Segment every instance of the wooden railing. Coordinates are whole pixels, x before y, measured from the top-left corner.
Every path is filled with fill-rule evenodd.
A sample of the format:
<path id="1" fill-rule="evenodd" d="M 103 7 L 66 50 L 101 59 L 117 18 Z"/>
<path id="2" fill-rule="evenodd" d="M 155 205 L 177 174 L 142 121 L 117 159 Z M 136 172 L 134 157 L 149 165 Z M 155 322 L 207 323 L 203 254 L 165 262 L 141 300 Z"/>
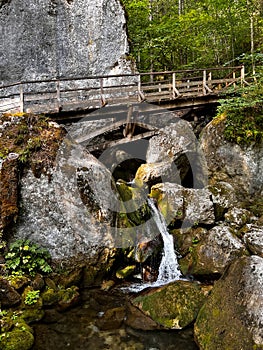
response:
<path id="1" fill-rule="evenodd" d="M 61 111 L 71 111 L 91 109 L 96 109 L 106 105 L 116 105 L 144 101 L 151 102 L 172 101 L 176 104 L 177 100 L 183 98 L 194 98 L 199 96 L 212 95 L 217 94 L 232 85 L 243 84 L 245 81 L 245 70 L 243 65 L 236 67 L 226 67 L 207 69 L 169 71 L 116 75 L 82 77 L 39 80 L 19 82 L 0 86 L 0 113 L 11 111 L 16 112 L 53 113 Z"/>

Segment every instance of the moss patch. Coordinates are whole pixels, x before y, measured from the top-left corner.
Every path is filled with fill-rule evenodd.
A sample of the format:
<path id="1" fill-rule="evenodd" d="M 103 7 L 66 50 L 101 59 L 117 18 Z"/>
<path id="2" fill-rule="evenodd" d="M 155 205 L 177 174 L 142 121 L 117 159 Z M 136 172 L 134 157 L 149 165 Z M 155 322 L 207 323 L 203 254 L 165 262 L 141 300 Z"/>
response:
<path id="1" fill-rule="evenodd" d="M 186 281 L 179 281 L 150 292 L 149 294 L 137 297 L 133 300 L 133 304 L 138 307 L 147 315 L 151 317 L 154 321 L 168 329 L 180 329 L 186 327 L 194 321 L 199 311 L 205 300 L 204 293 L 198 285 L 194 283 Z"/>
<path id="2" fill-rule="evenodd" d="M 60 143 L 65 134 L 65 131 L 47 118 L 43 116 L 38 116 L 26 114 L 6 114 L 1 116 L 0 121 L 1 130 L 0 145 L 0 160 L 2 164 L 0 170 L 0 230 L 6 232 L 9 227 L 15 222 L 18 215 L 18 181 L 21 174 L 24 170 L 30 168 L 36 177 L 40 177 L 42 173 L 49 175 L 49 170 L 53 165 L 57 152 Z"/>

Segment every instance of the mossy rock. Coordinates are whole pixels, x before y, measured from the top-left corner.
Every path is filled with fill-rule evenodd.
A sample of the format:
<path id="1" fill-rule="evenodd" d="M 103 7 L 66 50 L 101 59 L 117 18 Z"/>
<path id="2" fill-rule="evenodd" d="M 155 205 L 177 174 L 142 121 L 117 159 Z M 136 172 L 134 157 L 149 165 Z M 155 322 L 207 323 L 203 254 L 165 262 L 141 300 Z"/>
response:
<path id="1" fill-rule="evenodd" d="M 196 342 L 202 350 L 220 349 L 235 350 L 257 350 L 263 349 L 262 322 L 263 318 L 261 308 L 263 298 L 262 285 L 263 259 L 256 256 L 238 258 L 228 267 L 221 279 L 216 282 L 212 291 L 209 297 L 201 309 L 196 320 L 194 329 Z"/>
<path id="2" fill-rule="evenodd" d="M 47 288 L 41 295 L 41 297 L 43 301 L 43 305 L 46 306 L 51 306 L 57 304 L 59 300 L 60 296 L 58 291 L 50 288 Z"/>
<path id="3" fill-rule="evenodd" d="M 123 204 L 126 210 L 127 216 L 132 223 L 137 226 L 145 222 L 149 219 L 151 215 L 151 211 L 147 203 L 145 194 L 144 189 L 135 187 L 131 187 L 127 185 L 124 181 L 118 180 L 116 184 L 119 193 L 122 200 L 123 200 Z"/>
<path id="4" fill-rule="evenodd" d="M 30 324 L 35 322 L 39 322 L 45 315 L 45 311 L 43 309 L 33 308 L 29 308 L 24 310 L 23 309 L 21 317 L 25 320 L 26 323 Z"/>
<path id="5" fill-rule="evenodd" d="M 14 289 L 19 290 L 23 288 L 29 284 L 30 283 L 30 279 L 27 276 L 23 275 L 10 275 L 12 276 L 8 276 L 8 278 L 7 278 L 10 284 Z"/>
<path id="6" fill-rule="evenodd" d="M 78 303 L 80 299 L 80 295 L 78 291 L 78 287 L 74 286 L 71 287 L 66 289 L 59 290 L 59 301 L 58 303 L 60 312 L 61 311 L 64 311 L 74 306 Z"/>
<path id="7" fill-rule="evenodd" d="M 135 270 L 136 269 L 136 265 L 132 265 L 128 266 L 124 267 L 126 268 L 120 269 L 116 272 L 116 277 L 120 279 L 124 279 L 131 275 Z"/>
<path id="8" fill-rule="evenodd" d="M 178 281 L 151 291 L 148 294 L 137 297 L 132 301 L 133 305 L 139 308 L 144 313 L 152 318 L 158 324 L 168 329 L 181 329 L 191 324 L 195 319 L 206 298 L 203 291 L 198 284 L 186 281 Z"/>
<path id="9" fill-rule="evenodd" d="M 34 337 L 32 333 L 28 331 L 18 330 L 14 330 L 1 335 L 0 344 L 0 348 L 3 350 L 30 350 L 34 343 Z"/>
<path id="10" fill-rule="evenodd" d="M 51 281 L 51 278 L 46 278 L 46 284 L 51 288 L 56 290 L 55 286 L 60 286 L 64 288 L 68 288 L 75 285 L 79 285 L 81 283 L 83 276 L 84 264 L 82 263 L 75 263 L 74 268 L 68 269 L 62 273 L 53 275 Z"/>

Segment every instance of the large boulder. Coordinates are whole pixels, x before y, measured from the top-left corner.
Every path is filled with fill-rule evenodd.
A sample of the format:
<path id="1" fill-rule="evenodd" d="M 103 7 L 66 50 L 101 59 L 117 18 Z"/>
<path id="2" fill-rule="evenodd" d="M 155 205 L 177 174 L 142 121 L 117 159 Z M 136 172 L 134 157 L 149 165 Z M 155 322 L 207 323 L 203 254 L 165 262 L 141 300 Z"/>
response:
<path id="1" fill-rule="evenodd" d="M 195 338 L 201 350 L 221 349 L 236 350 L 240 350 L 263 349 L 263 315 L 262 311 L 263 307 L 263 258 L 256 256 L 250 257 L 243 257 L 234 261 L 220 280 L 216 282 L 211 294 L 204 305 L 199 312 L 195 326 Z"/>
<path id="2" fill-rule="evenodd" d="M 20 204 L 21 210 L 18 222 L 15 228 L 15 238 L 27 238 L 47 248 L 54 259 L 64 259 L 83 254 L 90 256 L 97 256 L 97 252 L 102 248 L 114 246 L 110 229 L 115 217 L 112 207 L 115 197 L 118 204 L 117 193 L 114 189 L 110 172 L 94 157 L 88 153 L 82 148 L 66 139 L 62 145 L 57 155 L 56 167 L 50 169 L 49 176 L 42 175 L 36 178 L 30 169 L 23 177 L 20 183 Z"/>
<path id="3" fill-rule="evenodd" d="M 195 319 L 199 311 L 205 300 L 205 296 L 200 286 L 195 283 L 184 281 L 177 281 L 168 285 L 154 289 L 132 300 L 132 304 L 137 307 L 146 315 L 158 324 L 169 329 L 181 329 L 191 324 Z"/>
<path id="4" fill-rule="evenodd" d="M 180 185 L 172 183 L 161 183 L 152 187 L 150 195 L 151 197 L 156 199 L 158 207 L 166 220 L 167 224 L 169 224 L 178 220 L 183 222 L 183 227 L 190 227 L 199 224 L 213 224 L 215 219 L 213 203 L 211 199 L 211 194 L 206 188 L 202 189 L 197 189 L 185 188 Z"/>
<path id="5" fill-rule="evenodd" d="M 142 164 L 138 169 L 134 180 L 140 184 L 144 183 L 148 185 L 150 189 L 152 185 L 163 182 L 172 182 L 181 184 L 181 178 L 180 174 L 177 170 L 177 168 L 173 162 L 164 161 L 164 162 Z"/>
<path id="6" fill-rule="evenodd" d="M 239 239 L 233 234 L 228 226 L 222 224 L 214 227 L 205 234 L 201 236 L 200 242 L 192 242 L 194 243 L 190 248 L 187 256 L 180 260 L 180 265 L 181 269 L 184 274 L 205 275 L 222 274 L 229 263 L 239 257 L 248 253 L 245 246 L 240 239 Z"/>
<path id="7" fill-rule="evenodd" d="M 244 198 L 249 195 L 252 195 L 263 190 L 263 142 L 246 146 L 242 146 L 228 142 L 224 137 L 225 123 L 225 118 L 223 115 L 221 118 L 217 118 L 208 124 L 204 129 L 201 136 L 200 141 L 201 150 L 203 151 L 208 165 L 208 171 L 211 185 L 212 184 L 223 181 L 232 185 L 239 198 Z"/>
<path id="8" fill-rule="evenodd" d="M 146 158 L 147 163 L 171 162 L 175 163 L 176 170 L 181 177 L 182 182 L 188 187 L 200 188 L 207 184 L 207 177 L 206 162 L 200 150 L 199 145 L 190 124 L 183 120 L 179 119 L 175 122 L 168 125 L 160 129 L 158 135 L 151 138 L 149 142 L 149 146 L 147 151 Z"/>

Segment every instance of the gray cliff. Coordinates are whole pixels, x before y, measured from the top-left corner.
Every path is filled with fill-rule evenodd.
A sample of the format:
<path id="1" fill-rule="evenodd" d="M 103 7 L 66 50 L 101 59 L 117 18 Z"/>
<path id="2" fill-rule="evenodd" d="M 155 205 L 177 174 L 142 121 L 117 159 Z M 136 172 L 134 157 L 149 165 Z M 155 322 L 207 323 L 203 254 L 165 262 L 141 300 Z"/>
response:
<path id="1" fill-rule="evenodd" d="M 61 77 L 73 77 L 104 74 L 130 73 L 131 69 L 129 64 L 125 59 L 128 49 L 126 30 L 126 22 L 123 9 L 119 0 L 31 0 L 27 1 L 15 0 L 0 0 L 0 21 L 1 31 L 0 68 L 1 83 Z"/>

